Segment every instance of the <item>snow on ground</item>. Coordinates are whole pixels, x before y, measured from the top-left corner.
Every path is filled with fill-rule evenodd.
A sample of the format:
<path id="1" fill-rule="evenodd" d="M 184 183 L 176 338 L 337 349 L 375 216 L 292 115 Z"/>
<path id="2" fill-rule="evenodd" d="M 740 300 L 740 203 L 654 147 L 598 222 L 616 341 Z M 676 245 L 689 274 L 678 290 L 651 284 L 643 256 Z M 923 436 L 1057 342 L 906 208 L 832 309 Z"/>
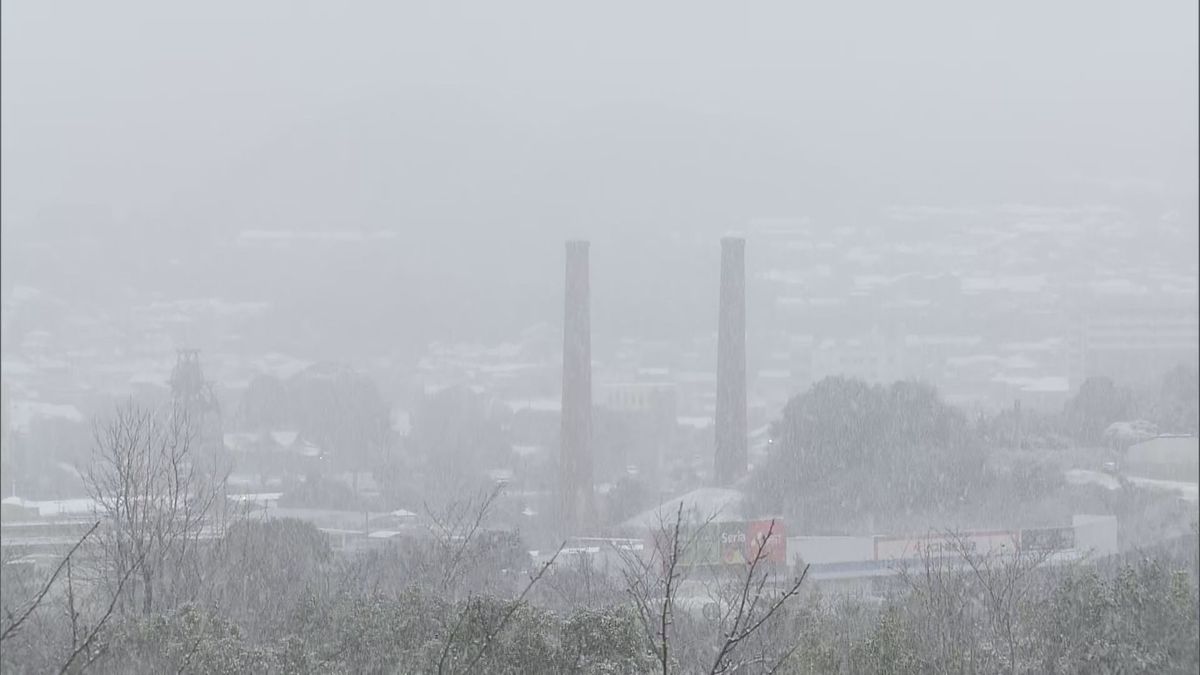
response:
<path id="1" fill-rule="evenodd" d="M 1193 503 L 1200 503 L 1200 486 L 1196 483 L 1177 481 L 1169 481 L 1130 476 L 1128 480 L 1135 485 L 1142 487 L 1164 491 L 1171 491 L 1179 493 L 1183 499 Z"/>
<path id="2" fill-rule="evenodd" d="M 1193 503 L 1200 503 L 1200 486 L 1196 483 L 1180 481 L 1168 481 L 1131 476 L 1125 478 L 1135 486 L 1161 491 L 1176 492 L 1184 499 Z M 1121 488 L 1120 480 L 1115 476 L 1105 473 L 1095 471 L 1079 469 L 1071 469 L 1066 472 L 1065 476 L 1068 483 L 1078 485 L 1095 484 L 1110 490 L 1117 490 Z"/>
<path id="3" fill-rule="evenodd" d="M 16 496 L 3 498 L 2 503 L 8 505 L 13 505 L 32 510 L 36 509 L 41 517 L 60 515 L 87 515 L 97 512 L 97 504 L 92 498 L 75 498 L 71 499 L 39 501 L 23 499 Z"/>
<path id="4" fill-rule="evenodd" d="M 1116 477 L 1105 473 L 1095 471 L 1079 469 L 1070 469 L 1065 474 L 1066 481 L 1070 484 L 1079 485 L 1095 484 L 1110 490 L 1116 490 L 1120 489 L 1120 482 Z"/>

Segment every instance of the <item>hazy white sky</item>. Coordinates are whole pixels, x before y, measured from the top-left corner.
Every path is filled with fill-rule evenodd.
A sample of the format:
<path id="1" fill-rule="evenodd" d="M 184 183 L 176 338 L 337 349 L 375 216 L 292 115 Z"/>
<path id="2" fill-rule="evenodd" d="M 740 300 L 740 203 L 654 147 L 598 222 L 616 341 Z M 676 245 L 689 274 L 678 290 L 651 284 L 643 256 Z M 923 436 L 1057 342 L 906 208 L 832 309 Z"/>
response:
<path id="1" fill-rule="evenodd" d="M 430 222 L 471 230 L 478 226 L 583 231 L 675 219 L 713 223 L 864 203 L 1073 198 L 1095 181 L 1179 194 L 1194 193 L 1197 143 L 1196 2 L 837 3 L 537 3 L 363 2 L 48 3 L 13 0 L 3 6 L 3 215 L 6 228 L 93 214 L 95 223 L 234 227 L 415 226 Z"/>
<path id="2" fill-rule="evenodd" d="M 592 238 L 598 314 L 619 298 L 630 330 L 675 311 L 710 321 L 718 235 L 756 218 L 813 216 L 819 225 L 875 218 L 889 205 L 1134 204 L 1146 219 L 1173 211 L 1194 224 L 1197 198 L 1197 2 L 1186 0 L 1155 2 L 590 3 L 536 2 L 53 2 L 6 0 L 2 7 L 2 171 L 5 286 L 73 275 L 70 288 L 109 297 L 121 285 L 258 300 L 270 281 L 313 299 L 331 293 L 330 277 L 345 287 L 326 309 L 369 319 L 380 311 L 350 306 L 341 298 L 385 294 L 428 324 L 441 309 L 446 330 L 487 309 L 521 322 L 551 319 L 558 303 L 563 238 Z M 322 258 L 256 270 L 236 269 L 211 242 L 230 242 L 244 229 L 386 229 L 396 233 L 400 252 L 384 265 L 333 261 L 352 252 L 321 251 Z M 30 240 L 86 235 L 97 239 L 56 268 L 22 254 Z M 712 243 L 710 259 L 683 260 L 669 243 L 675 230 Z M 176 260 L 165 273 L 147 261 Z"/>

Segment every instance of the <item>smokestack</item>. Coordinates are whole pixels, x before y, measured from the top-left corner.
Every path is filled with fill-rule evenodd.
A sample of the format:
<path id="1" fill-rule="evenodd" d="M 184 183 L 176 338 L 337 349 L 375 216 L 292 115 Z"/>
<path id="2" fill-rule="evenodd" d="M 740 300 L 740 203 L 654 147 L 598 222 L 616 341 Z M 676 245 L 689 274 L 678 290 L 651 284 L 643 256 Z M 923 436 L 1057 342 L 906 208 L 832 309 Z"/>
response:
<path id="1" fill-rule="evenodd" d="M 589 266 L 588 241 L 567 241 L 566 248 L 563 366 L 561 421 L 560 487 L 562 503 L 562 523 L 569 533 L 585 531 L 594 523 L 593 482 L 593 469 L 591 449 L 592 413 Z"/>
<path id="2" fill-rule="evenodd" d="M 730 486 L 746 472 L 748 457 L 745 327 L 745 239 L 727 237 L 722 239 L 722 255 L 720 283 L 717 374 L 717 395 L 715 415 L 715 452 L 714 475 L 717 485 Z"/>

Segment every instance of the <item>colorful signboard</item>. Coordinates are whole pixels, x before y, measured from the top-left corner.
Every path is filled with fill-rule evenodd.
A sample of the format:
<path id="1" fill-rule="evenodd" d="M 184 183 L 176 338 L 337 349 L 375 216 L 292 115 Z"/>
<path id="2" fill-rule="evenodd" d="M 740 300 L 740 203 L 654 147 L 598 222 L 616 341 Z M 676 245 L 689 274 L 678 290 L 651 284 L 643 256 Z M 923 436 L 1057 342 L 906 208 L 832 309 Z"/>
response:
<path id="1" fill-rule="evenodd" d="M 686 533 L 682 532 L 680 545 L 683 552 L 680 563 L 687 566 L 713 565 L 719 562 L 721 554 L 721 548 L 717 532 L 712 527 L 703 527 L 696 529 L 690 529 Z"/>
<path id="2" fill-rule="evenodd" d="M 786 537 L 781 521 L 763 521 L 711 523 L 702 527 L 685 527 L 680 529 L 679 536 L 680 563 L 685 566 L 747 565 L 761 549 L 765 552 L 763 562 L 775 564 L 786 564 Z M 660 556 L 670 550 L 670 540 L 673 530 L 652 532 L 650 544 L 657 549 Z"/>
<path id="3" fill-rule="evenodd" d="M 716 526 L 719 534 L 720 550 L 720 564 L 725 565 L 735 565 L 747 563 L 748 545 L 747 523 L 733 522 L 735 523 L 721 523 Z"/>

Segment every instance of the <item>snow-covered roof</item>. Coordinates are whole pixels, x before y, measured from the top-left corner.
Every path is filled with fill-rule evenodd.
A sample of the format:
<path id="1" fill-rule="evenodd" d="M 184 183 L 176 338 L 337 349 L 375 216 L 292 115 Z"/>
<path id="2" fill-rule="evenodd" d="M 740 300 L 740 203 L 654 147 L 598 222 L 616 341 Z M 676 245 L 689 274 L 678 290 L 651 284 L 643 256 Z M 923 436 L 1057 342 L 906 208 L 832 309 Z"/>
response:
<path id="1" fill-rule="evenodd" d="M 705 487 L 686 493 L 636 515 L 621 524 L 626 527 L 645 528 L 654 528 L 673 521 L 681 506 L 685 517 L 698 521 L 727 522 L 741 520 L 740 509 L 744 497 L 742 492 L 727 488 Z"/>
<path id="2" fill-rule="evenodd" d="M 1065 393 L 1070 391 L 1069 379 L 1064 376 L 1030 377 L 1003 375 L 994 376 L 993 381 L 1017 387 L 1023 392 L 1034 393 Z"/>
<path id="3" fill-rule="evenodd" d="M 995 362 L 999 360 L 998 356 L 987 354 L 978 354 L 969 356 L 951 357 L 946 359 L 947 366 L 956 368 Z"/>
<path id="4" fill-rule="evenodd" d="M 298 436 L 298 432 L 294 431 L 276 430 L 278 431 L 271 431 L 270 434 L 273 441 L 277 444 L 284 447 L 292 447 Z"/>
<path id="5" fill-rule="evenodd" d="M 999 348 L 1003 351 L 1048 351 L 1062 347 L 1064 343 L 1063 339 L 1058 337 L 1051 337 L 1036 341 L 1022 341 L 1002 343 Z"/>
<path id="6" fill-rule="evenodd" d="M 250 449 L 257 439 L 257 434 L 246 432 L 230 432 L 223 434 L 223 443 L 225 447 L 232 451 L 245 451 Z"/>
<path id="7" fill-rule="evenodd" d="M 931 334 L 920 335 L 910 334 L 905 336 L 905 346 L 942 345 L 969 346 L 978 344 L 982 342 L 982 337 L 978 335 Z"/>
<path id="8" fill-rule="evenodd" d="M 529 399 L 510 399 L 505 402 L 513 412 L 518 412 L 522 410 L 529 410 L 545 412 L 556 412 L 561 410 L 561 401 L 558 399 L 542 398 L 542 399 L 531 398 Z"/>
<path id="9" fill-rule="evenodd" d="M 70 515 L 84 515 L 97 513 L 97 504 L 92 498 L 81 498 L 41 501 L 24 499 L 16 496 L 11 496 L 0 501 L 6 505 L 13 505 L 32 510 L 37 509 L 39 516 Z"/>
<path id="10" fill-rule="evenodd" d="M 486 472 L 488 476 L 491 480 L 499 482 L 502 481 L 510 481 L 513 477 L 514 473 L 511 469 L 505 468 L 494 468 L 496 469 L 491 469 Z"/>
<path id="11" fill-rule="evenodd" d="M 283 493 L 247 493 L 243 494 L 228 495 L 228 499 L 238 502 L 260 503 L 260 504 L 278 501 L 283 495 Z"/>
<path id="12" fill-rule="evenodd" d="M 1200 438 L 1193 436 L 1172 436 L 1155 437 L 1132 446 L 1127 452 L 1127 461 L 1132 462 L 1159 463 L 1165 464 L 1178 463 L 1196 463 L 1200 457 Z"/>
<path id="13" fill-rule="evenodd" d="M 250 362 L 258 371 L 280 378 L 289 378 L 303 371 L 314 363 L 279 353 L 270 353 L 265 356 Z"/>
<path id="14" fill-rule="evenodd" d="M 541 446 L 535 445 L 516 444 L 512 446 L 512 451 L 520 457 L 527 457 L 545 452 Z"/>
<path id="15" fill-rule="evenodd" d="M 969 277 L 962 280 L 962 292 L 969 295 L 988 292 L 1036 293 L 1042 291 L 1048 281 L 1045 275 L 1027 275 L 1023 276 L 989 276 Z"/>

